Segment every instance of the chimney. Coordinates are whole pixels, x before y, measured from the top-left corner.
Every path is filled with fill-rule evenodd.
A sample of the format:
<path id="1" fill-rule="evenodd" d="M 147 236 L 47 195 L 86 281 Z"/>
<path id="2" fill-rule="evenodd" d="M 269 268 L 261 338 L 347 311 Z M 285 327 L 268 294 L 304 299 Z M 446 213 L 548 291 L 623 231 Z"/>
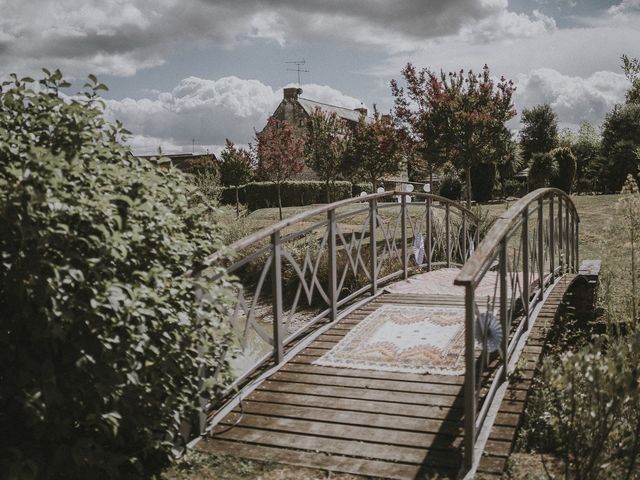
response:
<path id="1" fill-rule="evenodd" d="M 354 111 L 356 111 L 360 113 L 362 115 L 366 117 L 368 112 L 367 108 L 363 107 L 358 107 L 360 108 L 355 108 Z"/>
<path id="2" fill-rule="evenodd" d="M 287 100 L 295 100 L 299 97 L 298 96 L 302 94 L 302 89 L 296 87 L 293 87 L 289 88 L 284 88 L 283 93 L 284 91 L 284 99 Z"/>

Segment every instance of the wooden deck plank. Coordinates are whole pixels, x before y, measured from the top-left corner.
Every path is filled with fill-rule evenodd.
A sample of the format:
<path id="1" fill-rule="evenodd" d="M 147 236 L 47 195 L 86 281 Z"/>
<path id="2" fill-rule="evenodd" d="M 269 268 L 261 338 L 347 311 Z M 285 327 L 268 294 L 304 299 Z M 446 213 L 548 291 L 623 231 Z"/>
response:
<path id="1" fill-rule="evenodd" d="M 428 474 L 438 474 L 454 478 L 457 473 L 457 469 L 422 470 L 420 466 L 391 462 L 327 454 L 322 455 L 312 452 L 255 445 L 249 445 L 239 442 L 216 439 L 209 439 L 205 445 L 205 450 L 214 453 L 240 456 L 256 460 L 263 460 L 291 465 L 306 466 L 330 471 L 400 480 L 415 479 L 419 473 Z"/>
<path id="2" fill-rule="evenodd" d="M 447 407 L 462 407 L 462 397 L 438 395 L 439 394 L 422 394 L 363 388 L 357 388 L 342 386 L 336 386 L 316 385 L 299 383 L 281 382 L 271 380 L 267 380 L 258 387 L 258 390 L 265 391 L 274 391 L 292 393 L 300 393 L 311 395 L 339 398 L 374 400 L 386 402 L 419 405 L 425 405 Z"/>
<path id="3" fill-rule="evenodd" d="M 254 401 L 245 401 L 241 408 L 236 408 L 233 413 L 244 413 L 312 420 L 323 422 L 367 426 L 374 425 L 381 428 L 430 433 L 437 433 L 454 437 L 460 435 L 462 431 L 462 423 L 444 420 L 397 415 L 385 412 L 371 413 L 352 410 L 341 410 L 333 409 L 329 415 L 326 408 L 316 407 L 307 405 L 301 406 L 277 403 L 269 403 Z M 513 427 L 502 427 L 507 434 Z"/>
<path id="4" fill-rule="evenodd" d="M 447 417 L 449 410 L 443 407 L 423 405 L 416 405 L 378 401 L 329 397 L 325 397 L 295 393 L 290 393 L 263 391 L 254 391 L 247 397 L 249 400 L 303 406 L 314 406 L 331 410 L 339 410 L 356 411 L 370 413 L 389 413 L 395 415 L 403 415 L 409 417 L 443 419 Z M 462 410 L 458 408 L 461 423 Z"/>
<path id="5" fill-rule="evenodd" d="M 426 465 L 432 467 L 457 468 L 461 460 L 453 452 L 433 450 L 428 452 L 421 448 L 417 447 L 396 446 L 357 440 L 346 440 L 327 437 L 280 432 L 276 435 L 273 431 L 238 426 L 218 434 L 214 438 L 241 441 L 245 443 L 298 449 L 311 451 L 324 452 L 378 460 L 402 462 L 417 465 Z"/>
<path id="6" fill-rule="evenodd" d="M 234 425 L 241 427 L 326 437 L 337 439 L 364 441 L 388 445 L 410 447 L 414 448 L 418 446 L 425 449 L 434 449 L 450 451 L 458 448 L 462 439 L 461 437 L 403 430 L 392 428 L 381 428 L 378 424 L 374 427 L 333 423 L 303 419 L 266 416 L 259 414 L 242 413 L 236 412 L 226 417 L 223 422 L 213 429 L 212 435 Z"/>
<path id="7" fill-rule="evenodd" d="M 324 385 L 331 386 L 342 386 L 358 388 L 385 390 L 397 392 L 428 394 L 449 395 L 455 396 L 461 393 L 462 385 L 454 385 L 413 382 L 405 382 L 388 379 L 371 379 L 355 377 L 344 377 L 320 374 L 302 373 L 294 373 L 286 371 L 280 371 L 272 376 L 273 380 L 299 383 Z"/>

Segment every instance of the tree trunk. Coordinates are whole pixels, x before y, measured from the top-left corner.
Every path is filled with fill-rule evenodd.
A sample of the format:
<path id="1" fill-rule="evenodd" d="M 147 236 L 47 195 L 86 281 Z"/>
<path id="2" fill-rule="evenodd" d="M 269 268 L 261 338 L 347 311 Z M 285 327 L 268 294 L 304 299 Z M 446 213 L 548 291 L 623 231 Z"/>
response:
<path id="1" fill-rule="evenodd" d="M 281 193 L 280 182 L 277 182 L 277 197 L 278 201 L 279 217 L 281 221 L 282 219 L 282 210 L 281 197 Z"/>
<path id="2" fill-rule="evenodd" d="M 239 187 L 237 184 L 235 187 L 235 192 L 236 210 L 236 218 L 239 218 Z"/>
<path id="3" fill-rule="evenodd" d="M 375 177 L 371 177 L 372 189 L 372 194 L 378 193 L 377 192 L 377 180 Z"/>
<path id="4" fill-rule="evenodd" d="M 327 179 L 325 183 L 326 193 L 326 198 L 327 204 L 329 204 L 331 203 L 330 184 L 329 179 Z"/>
<path id="5" fill-rule="evenodd" d="M 466 170 L 466 198 L 467 208 L 471 209 L 471 169 L 470 165 L 467 165 Z"/>

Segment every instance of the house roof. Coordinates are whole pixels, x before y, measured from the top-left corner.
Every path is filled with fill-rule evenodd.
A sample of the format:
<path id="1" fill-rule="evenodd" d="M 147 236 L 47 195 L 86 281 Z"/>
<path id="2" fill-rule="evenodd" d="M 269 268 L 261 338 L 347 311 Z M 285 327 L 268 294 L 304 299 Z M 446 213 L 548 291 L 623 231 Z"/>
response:
<path id="1" fill-rule="evenodd" d="M 358 122 L 361 112 L 357 110 L 354 110 L 343 107 L 327 104 L 298 96 L 297 101 L 309 116 L 318 108 L 327 113 L 334 113 L 339 117 L 351 122 Z M 365 120 L 369 122 L 373 119 L 368 115 Z"/>

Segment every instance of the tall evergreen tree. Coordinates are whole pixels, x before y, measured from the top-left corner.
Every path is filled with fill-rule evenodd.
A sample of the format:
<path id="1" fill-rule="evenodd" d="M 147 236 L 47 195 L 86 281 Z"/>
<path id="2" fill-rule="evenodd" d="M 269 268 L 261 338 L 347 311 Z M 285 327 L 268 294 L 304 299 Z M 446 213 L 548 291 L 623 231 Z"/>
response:
<path id="1" fill-rule="evenodd" d="M 520 132 L 520 143 L 525 163 L 529 163 L 533 154 L 538 153 L 546 153 L 557 147 L 559 143 L 558 123 L 557 116 L 549 104 L 542 104 L 529 109 L 523 109 L 521 118 L 521 122 L 523 126 Z"/>

